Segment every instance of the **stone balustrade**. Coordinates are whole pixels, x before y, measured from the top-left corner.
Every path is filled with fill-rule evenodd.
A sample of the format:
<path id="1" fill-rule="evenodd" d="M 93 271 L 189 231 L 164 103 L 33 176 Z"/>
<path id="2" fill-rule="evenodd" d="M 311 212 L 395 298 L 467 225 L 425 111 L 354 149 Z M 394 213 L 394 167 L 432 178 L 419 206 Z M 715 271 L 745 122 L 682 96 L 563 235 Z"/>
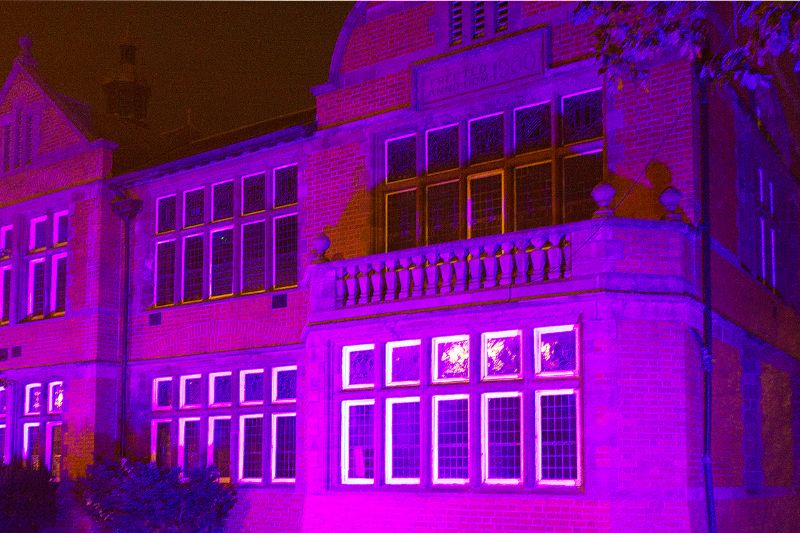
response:
<path id="1" fill-rule="evenodd" d="M 392 252 L 337 262 L 336 273 L 336 307 L 340 308 L 375 303 L 535 283 L 571 277 L 570 260 L 570 234 L 556 227 L 538 229 L 452 242 Z"/>

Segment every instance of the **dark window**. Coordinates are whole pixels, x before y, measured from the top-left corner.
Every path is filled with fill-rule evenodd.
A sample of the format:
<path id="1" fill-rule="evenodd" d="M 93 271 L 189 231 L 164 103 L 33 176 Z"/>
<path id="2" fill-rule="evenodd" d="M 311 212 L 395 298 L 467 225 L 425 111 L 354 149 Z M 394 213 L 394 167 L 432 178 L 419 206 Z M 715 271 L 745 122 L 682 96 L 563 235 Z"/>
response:
<path id="1" fill-rule="evenodd" d="M 297 284 L 297 256 L 298 234 L 297 215 L 292 215 L 275 219 L 274 242 L 274 258 L 275 262 L 274 277 L 274 285 L 279 288 L 292 286 Z"/>
<path id="2" fill-rule="evenodd" d="M 416 136 L 413 135 L 397 139 L 386 141 L 386 178 L 388 182 L 392 182 L 404 179 L 415 177 L 417 160 L 416 155 Z"/>
<path id="3" fill-rule="evenodd" d="M 459 192 L 460 186 L 458 181 L 428 187 L 427 192 L 427 244 L 442 243 L 459 239 Z"/>
<path id="4" fill-rule="evenodd" d="M 416 243 L 417 224 L 416 217 L 416 189 L 388 194 L 386 200 L 387 204 L 386 219 L 387 228 L 386 243 L 387 252 L 414 247 Z"/>
<path id="5" fill-rule="evenodd" d="M 232 379 L 230 375 L 219 375 L 214 377 L 213 383 L 214 389 L 214 404 L 218 404 L 231 403 L 232 399 Z"/>
<path id="6" fill-rule="evenodd" d="M 263 393 L 264 387 L 263 372 L 255 372 L 244 374 L 244 402 L 258 402 L 263 401 Z"/>
<path id="7" fill-rule="evenodd" d="M 259 222 L 255 223 L 242 225 L 242 292 L 253 292 L 265 289 L 265 263 L 266 249 L 265 222 Z"/>
<path id="8" fill-rule="evenodd" d="M 166 198 L 162 198 L 158 200 L 157 213 L 158 220 L 157 223 L 157 233 L 161 233 L 175 230 L 176 208 L 176 196 L 171 196 Z"/>
<path id="9" fill-rule="evenodd" d="M 28 433 L 27 452 L 27 456 L 26 465 L 29 469 L 38 470 L 42 468 L 42 453 L 41 430 L 40 426 L 27 426 Z"/>
<path id="10" fill-rule="evenodd" d="M 297 202 L 298 169 L 297 165 L 285 166 L 287 167 L 278 168 L 274 170 L 274 207 L 279 207 L 293 204 Z"/>
<path id="11" fill-rule="evenodd" d="M 392 433 L 391 454 L 391 474 L 393 478 L 420 478 L 420 404 L 418 400 L 413 402 L 402 402 L 391 404 L 392 414 L 391 429 Z"/>
<path id="12" fill-rule="evenodd" d="M 348 405 L 348 426 L 346 430 L 348 435 L 348 468 L 347 477 L 353 479 L 374 479 L 374 421 L 374 405 Z"/>
<path id="13" fill-rule="evenodd" d="M 503 208 L 502 177 L 501 173 L 493 175 L 470 179 L 469 215 L 470 237 L 476 237 L 500 234 L 503 228 Z"/>
<path id="14" fill-rule="evenodd" d="M 63 244 L 67 242 L 68 238 L 68 214 L 61 214 L 57 219 L 57 233 L 56 244 Z"/>
<path id="15" fill-rule="evenodd" d="M 170 407 L 172 403 L 172 381 L 170 380 L 157 381 L 156 398 L 156 403 L 157 407 Z"/>
<path id="16" fill-rule="evenodd" d="M 193 420 L 186 420 L 184 423 L 183 470 L 186 475 L 200 466 L 200 448 L 199 444 L 200 436 L 200 422 Z"/>
<path id="17" fill-rule="evenodd" d="M 239 460 L 243 460 L 242 478 L 259 479 L 262 477 L 262 447 L 263 419 L 259 417 L 257 418 L 245 418 L 243 432 L 243 457 Z"/>
<path id="18" fill-rule="evenodd" d="M 157 466 L 161 469 L 166 469 L 170 468 L 172 463 L 170 453 L 171 444 L 170 433 L 170 422 L 158 422 L 156 425 L 156 438 L 155 461 Z"/>
<path id="19" fill-rule="evenodd" d="M 11 283 L 12 275 L 11 277 L 12 270 L 9 268 L 2 271 L 2 279 L 0 279 L 0 283 L 2 283 L 2 306 L 2 311 L 0 314 L 0 322 L 6 322 L 10 320 L 11 294 Z"/>
<path id="20" fill-rule="evenodd" d="M 233 290 L 233 229 L 226 229 L 212 233 L 211 284 L 211 296 L 215 296 L 232 294 Z"/>
<path id="21" fill-rule="evenodd" d="M 603 180 L 603 156 L 602 152 L 597 152 L 578 156 L 565 158 L 563 162 L 563 188 L 564 222 L 570 222 L 591 219 L 595 206 L 591 193 L 592 189 Z"/>
<path id="22" fill-rule="evenodd" d="M 33 269 L 32 286 L 29 290 L 31 291 L 31 316 L 42 316 L 44 313 L 44 302 L 45 304 L 44 291 L 45 265 L 44 260 L 30 265 Z"/>
<path id="23" fill-rule="evenodd" d="M 451 169 L 458 168 L 459 164 L 459 150 L 458 127 L 456 124 L 448 127 L 427 131 L 427 173 L 433 173 Z"/>
<path id="24" fill-rule="evenodd" d="M 558 395 L 545 395 L 541 396 L 540 414 L 541 418 L 541 460 L 542 470 L 541 475 L 543 480 L 572 480 L 577 479 L 577 422 L 575 394 L 560 394 Z"/>
<path id="25" fill-rule="evenodd" d="M 201 402 L 200 398 L 201 392 L 201 378 L 197 377 L 198 378 L 189 378 L 184 380 L 184 406 L 198 406 Z"/>
<path id="26" fill-rule="evenodd" d="M 231 419 L 213 419 L 213 448 L 212 457 L 213 465 L 218 469 L 220 478 L 230 478 L 230 452 L 231 430 Z"/>
<path id="27" fill-rule="evenodd" d="M 470 163 L 473 164 L 502 158 L 504 150 L 504 123 L 503 114 L 499 114 L 471 121 L 469 125 L 470 151 Z"/>
<path id="28" fill-rule="evenodd" d="M 520 396 L 513 397 L 502 397 L 488 398 L 487 415 L 487 444 L 488 478 L 493 479 L 521 479 L 521 439 Z"/>
<path id="29" fill-rule="evenodd" d="M 449 11 L 449 42 L 451 46 L 461 44 L 463 33 L 463 2 L 459 1 L 454 2 L 450 2 Z"/>
<path id="30" fill-rule="evenodd" d="M 33 230 L 34 234 L 34 249 L 40 249 L 46 247 L 46 223 L 45 219 L 40 221 L 36 222 L 35 221 Z"/>
<path id="31" fill-rule="evenodd" d="M 265 210 L 265 178 L 264 173 L 243 178 L 243 192 L 242 213 L 245 215 Z"/>
<path id="32" fill-rule="evenodd" d="M 184 260 L 183 301 L 196 301 L 202 299 L 203 257 L 203 235 L 188 237 L 184 239 Z"/>
<path id="33" fill-rule="evenodd" d="M 233 217 L 234 209 L 234 182 L 226 182 L 214 186 L 213 191 L 213 220 L 221 220 Z"/>
<path id="34" fill-rule="evenodd" d="M 516 220 L 515 229 L 519 230 L 535 228 L 550 225 L 552 221 L 552 165 L 548 163 L 527 166 L 514 169 L 515 181 L 515 210 Z"/>
<path id="35" fill-rule="evenodd" d="M 515 122 L 515 150 L 516 154 L 548 148 L 552 145 L 551 110 L 549 103 L 516 109 L 514 114 Z"/>
<path id="36" fill-rule="evenodd" d="M 50 459 L 50 466 L 51 476 L 54 481 L 60 481 L 62 468 L 62 428 L 61 424 L 51 426 Z"/>
<path id="37" fill-rule="evenodd" d="M 275 466 L 274 479 L 294 479 L 296 474 L 296 416 L 277 416 L 275 420 Z"/>
<path id="38" fill-rule="evenodd" d="M 568 97 L 563 99 L 563 132 L 564 144 L 574 143 L 603 136 L 602 101 L 602 92 L 598 90 Z"/>
<path id="39" fill-rule="evenodd" d="M 165 305 L 174 303 L 175 255 L 175 241 L 157 243 L 156 297 L 156 305 Z"/>
<path id="40" fill-rule="evenodd" d="M 184 196 L 185 200 L 184 217 L 184 227 L 200 225 L 204 223 L 204 189 L 199 189 L 190 192 L 186 192 Z"/>
<path id="41" fill-rule="evenodd" d="M 55 260 L 56 276 L 56 287 L 51 289 L 55 291 L 55 308 L 50 311 L 62 314 L 65 310 L 66 296 L 67 266 L 66 257 L 62 257 Z"/>
<path id="42" fill-rule="evenodd" d="M 469 425 L 468 398 L 458 399 L 440 400 L 435 403 L 437 411 L 436 417 L 437 425 L 436 429 L 438 465 L 436 474 L 439 480 L 464 480 L 469 478 Z"/>
<path id="43" fill-rule="evenodd" d="M 472 2 L 472 38 L 479 38 L 484 36 L 485 28 L 485 2 L 481 1 Z"/>
<path id="44" fill-rule="evenodd" d="M 275 398 L 277 401 L 286 400 L 291 400 L 296 399 L 297 371 L 296 369 L 278 370 L 276 377 L 276 387 Z"/>
<path id="45" fill-rule="evenodd" d="M 508 1 L 501 1 L 495 3 L 495 31 L 498 32 L 504 31 L 508 29 Z"/>
<path id="46" fill-rule="evenodd" d="M 0 237 L 4 240 L 0 245 L 0 258 L 6 255 L 10 255 L 13 248 L 13 243 L 14 231 L 13 226 L 10 226 L 4 229 L 6 231 L 0 230 Z"/>

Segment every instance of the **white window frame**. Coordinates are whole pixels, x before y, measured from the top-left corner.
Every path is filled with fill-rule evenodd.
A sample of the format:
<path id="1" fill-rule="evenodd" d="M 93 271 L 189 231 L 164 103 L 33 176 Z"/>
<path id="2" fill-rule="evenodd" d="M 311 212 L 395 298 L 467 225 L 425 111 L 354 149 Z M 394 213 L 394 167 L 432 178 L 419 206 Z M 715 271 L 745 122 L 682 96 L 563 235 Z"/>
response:
<path id="1" fill-rule="evenodd" d="M 47 410 L 49 414 L 58 414 L 63 412 L 63 407 L 57 410 L 55 409 L 54 400 L 54 396 L 53 389 L 58 385 L 62 386 L 62 392 L 64 388 L 64 381 L 53 381 L 48 384 L 48 401 L 47 399 L 48 406 Z"/>
<path id="2" fill-rule="evenodd" d="M 422 430 L 422 417 L 421 400 L 419 396 L 414 396 L 410 397 L 386 398 L 385 427 L 384 464 L 385 470 L 385 483 L 391 485 L 416 485 L 420 484 L 420 478 L 399 478 L 393 477 L 392 466 L 393 452 L 392 454 L 393 438 L 393 406 L 402 403 L 415 403 L 419 405 L 420 455 L 420 475 L 422 468 L 422 448 L 421 444 Z"/>
<path id="3" fill-rule="evenodd" d="M 271 423 L 271 448 L 270 453 L 271 457 L 270 464 L 271 462 L 270 470 L 271 482 L 276 483 L 295 483 L 296 478 L 280 478 L 276 477 L 277 457 L 277 420 L 280 418 L 292 417 L 296 419 L 296 415 L 295 411 L 290 413 L 273 413 Z M 295 469 L 297 465 L 296 459 L 297 455 L 297 442 L 295 437 Z"/>
<path id="4" fill-rule="evenodd" d="M 375 386 L 373 375 L 373 383 L 367 384 L 350 384 L 350 353 L 369 350 L 373 350 L 373 361 L 375 358 L 375 344 L 362 344 L 360 345 L 343 346 L 342 351 L 342 390 L 364 390 L 373 389 Z"/>
<path id="5" fill-rule="evenodd" d="M 472 454 L 470 432 L 471 427 L 470 418 L 470 398 L 469 394 L 453 394 L 451 395 L 437 395 L 432 397 L 432 483 L 438 485 L 467 485 L 470 481 L 470 476 L 469 459 Z M 467 478 L 463 479 L 455 478 L 438 478 L 439 454 L 438 447 L 439 407 L 439 403 L 443 401 L 451 401 L 454 400 L 467 400 L 467 450 L 468 463 Z"/>
<path id="6" fill-rule="evenodd" d="M 582 461 L 583 446 L 582 445 L 582 416 L 580 400 L 580 390 L 576 388 L 567 388 L 563 389 L 543 389 L 535 391 L 535 456 L 536 486 L 564 486 L 577 487 L 581 486 L 583 481 L 582 470 L 583 466 Z M 541 437 L 542 433 L 541 422 L 541 400 L 542 396 L 554 396 L 557 395 L 575 395 L 576 421 L 576 451 L 577 479 L 573 480 L 542 480 L 542 455 L 541 451 L 542 443 Z"/>
<path id="7" fill-rule="evenodd" d="M 217 372 L 209 373 L 208 379 L 209 391 L 209 407 L 229 407 L 232 405 L 233 387 L 232 371 L 224 371 L 222 372 Z M 231 401 L 227 402 L 217 402 L 215 396 L 215 382 L 216 378 L 226 376 L 231 378 Z"/>
<path id="8" fill-rule="evenodd" d="M 28 251 L 36 251 L 43 250 L 47 248 L 47 238 L 46 226 L 45 229 L 45 243 L 43 247 L 36 248 L 35 244 L 36 236 L 35 226 L 40 223 L 46 224 L 47 220 L 47 215 L 43 215 L 31 219 L 29 227 L 29 244 Z"/>
<path id="9" fill-rule="evenodd" d="M 178 244 L 175 238 L 156 241 L 155 246 L 154 258 L 153 277 L 153 307 L 166 307 L 175 305 L 175 299 L 174 295 L 175 289 L 174 285 L 175 279 L 175 263 L 179 252 L 183 252 L 182 248 L 179 249 Z M 173 288 L 172 303 L 159 304 L 157 299 L 158 295 L 158 287 L 159 273 L 158 269 L 159 259 L 159 247 L 163 244 L 169 243 L 170 242 L 174 243 L 173 260 L 173 271 L 172 275 L 173 279 Z M 181 300 L 183 293 L 183 275 L 181 269 Z M 183 262 L 181 259 L 181 266 Z"/>
<path id="10" fill-rule="evenodd" d="M 522 379 L 524 354 L 523 339 L 522 330 L 505 330 L 507 331 L 489 332 L 481 333 L 481 381 L 495 381 L 518 380 Z M 513 374 L 494 376 L 489 375 L 488 370 L 488 353 L 487 346 L 489 340 L 493 339 L 514 337 L 513 336 L 519 337 L 520 344 L 519 363 L 519 373 Z"/>
<path id="11" fill-rule="evenodd" d="M 299 195 L 299 186 L 300 176 L 298 163 L 294 162 L 287 164 L 281 165 L 273 168 L 271 173 L 272 179 L 271 187 L 272 191 L 272 200 L 271 205 L 272 209 L 282 209 L 298 205 Z M 276 171 L 290 167 L 297 167 L 297 176 L 296 191 L 298 197 L 295 202 L 278 206 L 276 204 L 275 194 L 277 189 L 276 184 Z"/>
<path id="12" fill-rule="evenodd" d="M 200 186 L 189 190 L 183 191 L 182 197 L 183 202 L 181 212 L 182 210 L 182 224 L 181 229 L 199 228 L 206 224 L 206 220 L 205 215 L 208 204 L 205 200 L 206 196 L 205 191 L 206 186 Z M 188 211 L 186 208 L 186 196 L 190 193 L 195 192 L 199 190 L 203 190 L 203 213 L 202 220 L 199 224 L 195 224 L 191 226 L 186 226 L 186 215 Z"/>
<path id="13" fill-rule="evenodd" d="M 235 199 L 235 180 L 233 179 L 212 183 L 211 186 L 211 223 L 214 223 L 231 220 L 235 218 L 236 212 Z M 234 189 L 232 195 L 232 201 L 235 203 L 232 206 L 232 215 L 229 217 L 216 219 L 215 207 L 216 187 L 230 183 L 234 186 Z"/>
<path id="14" fill-rule="evenodd" d="M 455 335 L 438 337 L 434 337 L 431 342 L 432 348 L 432 354 L 431 352 L 432 362 L 431 366 L 432 372 L 432 383 L 436 384 L 447 383 L 468 383 L 470 379 L 470 373 L 471 343 L 469 334 L 462 334 L 460 335 Z M 467 360 L 467 373 L 466 377 L 450 378 L 438 378 L 439 368 L 438 345 L 447 342 L 454 342 L 467 340 L 468 351 Z"/>
<path id="15" fill-rule="evenodd" d="M 392 341 L 386 343 L 384 352 L 385 354 L 385 382 L 387 387 L 416 386 L 420 384 L 420 379 L 408 381 L 395 381 L 392 379 L 393 373 L 393 349 L 398 348 L 417 346 L 420 348 L 420 354 L 419 363 L 421 366 L 423 357 L 422 348 L 422 339 L 409 339 L 411 340 Z M 420 377 L 422 373 L 421 367 L 417 369 Z"/>
<path id="16" fill-rule="evenodd" d="M 552 114 L 553 106 L 551 100 L 545 100 L 517 107 L 512 110 L 512 145 L 513 155 L 517 155 L 517 139 L 516 135 L 517 129 L 517 112 L 522 111 L 526 109 L 540 106 L 550 104 L 550 109 L 551 123 L 552 121 Z M 545 150 L 549 148 L 544 148 L 541 150 Z M 552 131 L 552 123 L 551 125 L 551 133 Z M 527 166 L 534 166 L 532 165 L 524 165 Z"/>
<path id="17" fill-rule="evenodd" d="M 184 417 L 178 419 L 179 424 L 178 447 L 178 453 L 177 464 L 181 471 L 181 477 L 185 479 L 186 477 L 186 472 L 184 472 L 185 433 L 185 426 L 187 422 L 198 422 L 198 439 L 202 433 L 202 428 L 200 427 L 201 419 L 200 417 Z M 198 447 L 199 449 L 199 442 Z"/>
<path id="18" fill-rule="evenodd" d="M 271 404 L 292 404 L 297 402 L 297 398 L 285 399 L 277 399 L 278 387 L 278 374 L 282 372 L 293 371 L 297 372 L 297 365 L 291 365 L 287 366 L 273 367 L 272 370 L 271 389 L 272 387 L 271 396 Z"/>
<path id="19" fill-rule="evenodd" d="M 499 175 L 501 187 L 501 213 L 500 217 L 501 221 L 501 227 L 500 234 L 506 233 L 506 225 L 505 221 L 506 217 L 505 180 L 505 173 L 503 169 L 499 169 L 491 171 L 483 172 L 469 175 L 467 179 L 467 197 L 466 201 L 467 221 L 467 238 L 472 238 L 472 181 Z"/>
<path id="20" fill-rule="evenodd" d="M 154 378 L 152 382 L 152 398 L 151 407 L 153 411 L 164 411 L 171 410 L 173 406 L 173 399 L 172 390 L 170 390 L 170 405 L 166 406 L 158 406 L 158 385 L 163 382 L 170 382 L 170 389 L 172 389 L 172 383 L 173 379 L 170 375 L 170 377 L 162 377 Z"/>
<path id="21" fill-rule="evenodd" d="M 261 458 L 262 464 L 262 476 L 258 478 L 244 478 L 244 455 L 245 421 L 249 419 L 262 419 L 262 425 L 263 423 L 264 413 L 260 413 L 256 414 L 247 414 L 239 415 L 238 453 L 238 463 L 237 467 L 238 475 L 238 482 L 243 483 L 263 483 L 263 445 L 262 448 Z M 263 425 L 262 428 L 262 434 L 260 437 L 263 443 Z"/>
<path id="22" fill-rule="evenodd" d="M 263 218 L 259 218 L 254 220 L 244 219 L 248 221 L 240 224 L 240 229 L 239 233 L 240 237 L 239 256 L 238 266 L 239 272 L 239 290 L 240 294 L 256 294 L 266 292 L 267 288 L 267 266 L 266 262 L 267 258 L 267 252 L 265 248 L 265 254 L 263 266 L 264 270 L 262 274 L 264 287 L 261 289 L 245 291 L 244 282 L 243 269 L 245 256 L 244 227 L 256 224 L 263 224 L 264 242 L 266 248 L 267 242 L 267 238 L 266 233 L 267 227 L 267 221 Z"/>
<path id="23" fill-rule="evenodd" d="M 216 422 L 222 420 L 231 420 L 231 415 L 223 415 L 219 416 L 208 416 L 208 430 L 207 453 L 207 466 L 214 466 L 214 434 Z M 231 478 L 228 476 L 224 477 L 220 475 L 219 482 L 230 482 Z M 229 438 L 229 441 L 232 440 L 233 431 L 233 427 L 231 423 Z M 232 468 L 231 459 L 233 458 L 229 456 L 229 468 Z M 229 454 L 232 449 L 231 442 L 229 442 Z"/>
<path id="24" fill-rule="evenodd" d="M 7 243 L 7 238 L 8 234 L 13 232 L 14 227 L 12 223 L 8 225 L 2 226 L 0 228 L 0 250 L 9 249 L 9 257 L 11 252 L 11 251 Z M 8 257 L 4 256 L 0 255 L 0 257 Z"/>
<path id="25" fill-rule="evenodd" d="M 261 214 L 265 213 L 267 209 L 266 205 L 267 193 L 266 171 L 263 171 L 241 176 L 240 197 L 240 208 L 239 212 L 242 217 L 248 217 L 252 215 Z M 263 176 L 264 190 L 264 205 L 262 209 L 248 213 L 244 213 L 245 201 L 245 179 L 256 177 L 260 175 Z"/>
<path id="26" fill-rule="evenodd" d="M 570 324 L 554 326 L 534 328 L 534 357 L 535 373 L 536 377 L 576 377 L 580 375 L 581 368 L 580 364 L 581 358 L 580 331 L 578 324 Z M 567 370 L 563 371 L 543 371 L 541 367 L 541 338 L 543 334 L 554 333 L 560 333 L 563 332 L 574 332 L 575 340 L 575 370 L 571 371 Z"/>
<path id="27" fill-rule="evenodd" d="M 157 429 L 159 424 L 166 423 L 170 424 L 170 441 L 172 436 L 172 419 L 168 418 L 163 418 L 159 419 L 151 419 L 150 452 L 150 463 L 156 463 L 157 457 L 157 440 L 158 436 Z M 171 453 L 171 445 L 170 447 L 169 453 Z"/>
<path id="28" fill-rule="evenodd" d="M 22 459 L 24 463 L 29 459 L 30 453 L 30 429 L 34 427 L 40 427 L 42 423 L 38 422 L 27 422 L 23 424 L 23 436 Z M 46 452 L 45 457 L 46 459 Z"/>
<path id="29" fill-rule="evenodd" d="M 156 228 L 155 234 L 158 235 L 165 234 L 176 231 L 183 228 L 178 228 L 178 213 L 177 194 L 173 193 L 165 196 L 157 197 L 155 203 L 156 204 L 155 217 L 154 215 Z M 175 212 L 174 229 L 162 231 L 159 225 L 160 203 L 163 200 L 169 199 L 170 198 L 175 198 Z"/>
<path id="30" fill-rule="evenodd" d="M 5 285 L 5 272 L 12 269 L 12 265 L 4 265 L 0 267 L 0 323 L 4 323 L 1 317 L 8 313 L 8 321 L 12 320 L 11 319 L 11 309 L 6 310 L 4 307 L 5 297 L 5 292 L 11 290 L 11 286 L 7 287 Z M 9 301 L 10 307 L 13 307 L 13 298 L 10 298 Z"/>
<path id="31" fill-rule="evenodd" d="M 50 314 L 56 313 L 58 281 L 58 265 L 60 261 L 67 261 L 67 252 L 62 253 L 51 255 L 51 273 L 50 296 Z M 66 309 L 66 295 L 65 298 L 65 310 L 57 312 L 61 315 L 65 313 Z"/>
<path id="32" fill-rule="evenodd" d="M 185 404 L 186 396 L 186 382 L 191 379 L 198 379 L 202 385 L 202 378 L 201 374 L 191 374 L 189 375 L 184 375 L 180 376 L 179 403 L 179 409 L 199 409 L 202 405 L 202 397 L 199 404 Z"/>
<path id="33" fill-rule="evenodd" d="M 53 247 L 61 246 L 65 246 L 68 241 L 68 236 L 64 236 L 64 241 L 60 243 L 61 236 L 59 232 L 59 223 L 61 218 L 69 216 L 69 210 L 64 210 L 53 213 Z M 69 229 L 69 222 L 68 227 Z"/>
<path id="34" fill-rule="evenodd" d="M 28 275 L 27 298 L 27 311 L 26 316 L 33 317 L 34 278 L 35 276 L 35 265 L 42 263 L 44 269 L 46 266 L 46 257 L 39 257 L 31 260 L 28 263 Z M 46 270 L 45 270 L 42 283 L 46 285 Z M 42 317 L 46 314 L 46 309 L 44 309 Z M 46 292 L 46 287 L 42 287 L 43 291 Z M 44 298 L 46 303 L 46 293 Z"/>
<path id="35" fill-rule="evenodd" d="M 53 428 L 57 426 L 62 427 L 62 469 L 63 467 L 63 460 L 64 456 L 63 451 L 63 441 L 64 437 L 63 430 L 63 423 L 60 421 L 54 421 L 52 422 L 46 422 L 45 451 L 44 463 L 47 469 L 51 472 L 52 480 L 56 481 L 60 481 L 60 473 L 52 473 L 52 440 Z"/>
<path id="36" fill-rule="evenodd" d="M 240 370 L 239 377 L 239 404 L 242 406 L 263 405 L 264 401 L 263 399 L 264 395 L 263 386 L 262 389 L 262 400 L 246 400 L 246 376 L 250 374 L 264 374 L 264 368 L 260 369 L 252 369 Z"/>
<path id="37" fill-rule="evenodd" d="M 300 237 L 299 216 L 297 212 L 292 212 L 283 215 L 272 217 L 272 234 L 271 249 L 272 255 L 271 259 L 272 263 L 272 287 L 277 290 L 289 289 L 298 287 L 298 283 L 278 286 L 276 282 L 277 270 L 277 258 L 276 245 L 277 247 L 276 235 L 277 221 L 284 218 L 295 217 L 297 218 L 298 230 L 297 238 L 298 236 L 298 248 L 296 252 L 298 256 L 297 266 L 298 272 L 298 282 L 299 280 L 299 271 L 300 267 L 299 254 L 299 243 Z"/>
<path id="38" fill-rule="evenodd" d="M 492 161 L 497 161 L 502 160 L 505 155 L 506 140 L 505 137 L 506 122 L 503 110 L 498 112 L 490 113 L 469 119 L 467 122 L 467 161 L 469 165 L 488 163 Z M 495 159 L 478 163 L 472 163 L 471 140 L 471 131 L 472 123 L 478 121 L 496 116 L 503 116 L 503 155 Z"/>
<path id="39" fill-rule="evenodd" d="M 457 165 L 452 169 L 458 168 L 461 164 L 461 154 L 460 150 L 461 138 L 460 124 L 457 122 L 425 130 L 424 149 L 424 166 L 426 174 L 430 174 L 429 167 L 429 157 L 428 148 L 429 144 L 428 139 L 431 132 L 447 129 L 455 127 L 456 129 L 457 137 L 459 142 L 458 159 Z M 446 172 L 447 170 L 434 171 L 434 174 L 441 172 Z"/>
<path id="40" fill-rule="evenodd" d="M 202 301 L 204 299 L 202 278 L 203 274 L 203 269 L 201 269 L 201 294 L 198 300 L 186 300 L 185 293 L 185 268 L 186 240 L 191 238 L 200 237 L 202 240 L 202 253 L 204 263 L 205 259 L 207 245 L 206 240 L 206 236 L 204 232 L 194 232 L 194 233 L 183 235 L 181 239 L 180 260 L 180 287 L 181 303 L 192 303 Z"/>
<path id="41" fill-rule="evenodd" d="M 483 483 L 487 485 L 522 485 L 524 477 L 524 430 L 524 403 L 521 391 L 511 391 L 507 392 L 501 392 L 485 393 L 481 395 L 481 478 Z M 519 398 L 520 410 L 520 477 L 516 479 L 494 478 L 489 478 L 489 437 L 488 433 L 489 425 L 489 400 L 500 398 L 510 398 L 513 397 Z"/>
<path id="42" fill-rule="evenodd" d="M 236 258 L 234 241 L 236 232 L 233 225 L 227 225 L 225 226 L 217 227 L 210 231 L 208 239 L 209 256 L 208 259 L 208 276 L 207 293 L 209 299 L 216 299 L 228 297 L 233 295 L 235 290 L 235 278 L 234 273 Z M 230 292 L 214 295 L 212 294 L 213 282 L 213 274 L 214 234 L 218 233 L 223 231 L 230 231 L 232 241 L 231 276 L 231 285 Z"/>
<path id="43" fill-rule="evenodd" d="M 25 386 L 24 415 L 39 415 L 43 413 L 41 408 L 37 411 L 31 411 L 30 400 L 30 391 L 37 386 L 40 390 L 40 399 L 41 397 L 41 393 L 42 383 L 30 383 Z"/>
<path id="44" fill-rule="evenodd" d="M 372 405 L 374 413 L 375 399 L 363 399 L 361 400 L 347 400 L 342 402 L 341 421 L 340 447 L 341 453 L 340 457 L 341 479 L 341 483 L 347 485 L 374 485 L 377 471 L 377 460 L 376 462 L 373 474 L 373 478 L 350 478 L 348 473 L 349 471 L 349 413 L 350 407 L 360 405 Z M 374 451 L 377 451 L 374 434 L 373 431 L 373 445 Z"/>
<path id="45" fill-rule="evenodd" d="M 388 145 L 392 142 L 412 137 L 416 137 L 416 132 L 414 133 L 406 134 L 385 139 L 384 142 L 384 174 L 383 178 L 385 183 L 389 183 L 388 176 Z M 415 176 L 393 181 L 391 183 L 396 183 L 398 182 L 416 178 L 418 173 L 418 166 L 415 161 Z M 417 141 L 415 139 L 415 156 L 417 147 L 416 145 Z"/>

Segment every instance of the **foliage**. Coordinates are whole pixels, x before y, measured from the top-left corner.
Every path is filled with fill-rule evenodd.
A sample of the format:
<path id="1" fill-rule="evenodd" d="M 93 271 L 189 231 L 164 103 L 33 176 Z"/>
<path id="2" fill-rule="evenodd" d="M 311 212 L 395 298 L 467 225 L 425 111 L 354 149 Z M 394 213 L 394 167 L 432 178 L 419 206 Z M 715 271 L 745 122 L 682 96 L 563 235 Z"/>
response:
<path id="1" fill-rule="evenodd" d="M 187 480 L 182 482 L 179 469 L 161 470 L 154 464 L 123 460 L 119 462 L 91 465 L 87 470 L 87 477 L 78 481 L 78 492 L 85 506 L 94 519 L 107 529 L 122 532 L 146 531 L 165 533 L 212 531 L 220 527 L 237 500 L 234 487 L 218 483 L 218 472 L 212 467 L 191 472 Z"/>
<path id="2" fill-rule="evenodd" d="M 725 41 L 725 50 L 711 55 L 708 49 L 712 28 L 711 15 L 712 7 L 705 2 L 641 2 L 580 2 L 574 12 L 575 22 L 589 22 L 594 26 L 595 56 L 603 62 L 600 73 L 606 73 L 621 86 L 622 79 L 643 80 L 647 74 L 646 64 L 658 54 L 670 50 L 676 51 L 683 57 L 698 62 L 702 79 L 728 85 L 738 84 L 749 89 L 768 85 L 770 78 L 767 68 L 770 60 L 786 55 L 797 57 L 800 53 L 800 2 L 736 2 L 732 4 L 733 20 L 729 29 L 722 37 Z M 796 61 L 794 69 L 800 72 L 800 60 Z"/>
<path id="3" fill-rule="evenodd" d="M 56 493 L 57 485 L 50 481 L 50 472 L 44 469 L 35 470 L 28 468 L 21 461 L 17 460 L 9 464 L 0 464 L 0 532 L 37 531 L 54 520 L 57 511 L 56 502 Z"/>

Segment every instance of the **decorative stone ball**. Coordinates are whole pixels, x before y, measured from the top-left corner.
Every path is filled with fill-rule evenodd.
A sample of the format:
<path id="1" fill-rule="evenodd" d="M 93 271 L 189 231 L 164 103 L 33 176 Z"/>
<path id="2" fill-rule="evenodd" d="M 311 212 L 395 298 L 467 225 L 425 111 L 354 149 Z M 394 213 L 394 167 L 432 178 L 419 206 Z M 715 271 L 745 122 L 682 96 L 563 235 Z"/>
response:
<path id="1" fill-rule="evenodd" d="M 659 197 L 659 201 L 666 211 L 671 213 L 676 210 L 682 197 L 682 193 L 674 187 L 670 186 L 663 191 Z"/>
<path id="2" fill-rule="evenodd" d="M 311 246 L 317 258 L 321 260 L 324 259 L 324 255 L 330 247 L 331 243 L 329 237 L 323 233 L 320 233 L 311 240 Z"/>
<path id="3" fill-rule="evenodd" d="M 599 207 L 603 208 L 607 208 L 610 204 L 616 192 L 614 188 L 610 183 L 602 182 L 595 186 L 592 190 L 591 195 L 592 197 Z"/>

